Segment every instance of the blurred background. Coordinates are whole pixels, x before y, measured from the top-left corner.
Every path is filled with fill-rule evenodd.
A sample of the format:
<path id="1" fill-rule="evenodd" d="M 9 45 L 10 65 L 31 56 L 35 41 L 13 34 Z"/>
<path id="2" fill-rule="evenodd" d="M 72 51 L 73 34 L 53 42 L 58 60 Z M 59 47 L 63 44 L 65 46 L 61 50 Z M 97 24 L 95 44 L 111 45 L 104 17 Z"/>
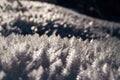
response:
<path id="1" fill-rule="evenodd" d="M 90 16 L 99 18 L 104 19 L 111 21 L 120 22 L 120 0 L 30 0 L 33 1 L 41 1 L 50 3 L 62 6 L 68 8 L 72 9 L 80 13 L 85 14 Z"/>

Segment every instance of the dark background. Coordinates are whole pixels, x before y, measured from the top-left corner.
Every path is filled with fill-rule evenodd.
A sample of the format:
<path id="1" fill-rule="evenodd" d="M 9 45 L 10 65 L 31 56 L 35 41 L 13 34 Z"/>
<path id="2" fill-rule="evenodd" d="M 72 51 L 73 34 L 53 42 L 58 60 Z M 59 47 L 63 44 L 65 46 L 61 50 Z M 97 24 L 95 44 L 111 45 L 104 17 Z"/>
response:
<path id="1" fill-rule="evenodd" d="M 72 9 L 80 13 L 85 14 L 90 16 L 99 18 L 108 20 L 118 22 L 120 22 L 120 0 L 36 0 L 39 1 L 44 1 L 50 3 L 51 3 L 62 6 L 68 8 Z"/>

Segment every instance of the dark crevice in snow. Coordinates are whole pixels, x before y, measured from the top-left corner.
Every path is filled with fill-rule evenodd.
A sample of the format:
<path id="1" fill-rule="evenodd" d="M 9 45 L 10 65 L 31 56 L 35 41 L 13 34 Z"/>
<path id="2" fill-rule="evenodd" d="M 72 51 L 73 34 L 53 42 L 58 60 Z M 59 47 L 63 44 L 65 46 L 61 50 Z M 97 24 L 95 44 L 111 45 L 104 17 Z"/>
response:
<path id="1" fill-rule="evenodd" d="M 87 28 L 87 29 L 80 28 L 76 29 L 74 25 L 68 24 L 64 24 L 62 25 L 57 23 L 56 25 L 55 22 L 56 21 L 47 21 L 47 24 L 45 26 L 32 22 L 21 20 L 17 20 L 11 25 L 9 26 L 12 26 L 12 29 L 5 29 L 2 31 L 2 35 L 5 36 L 7 36 L 11 34 L 12 33 L 23 35 L 25 36 L 26 35 L 33 35 L 34 33 L 38 33 L 39 35 L 40 36 L 44 34 L 48 34 L 46 35 L 51 36 L 54 32 L 57 37 L 58 35 L 62 38 L 66 37 L 69 38 L 73 37 L 73 36 L 77 38 L 82 38 L 82 40 L 86 40 L 87 38 L 87 40 L 96 39 L 100 39 L 104 38 L 108 35 L 115 37 L 120 38 L 120 29 L 116 29 L 110 30 L 110 29 L 105 27 L 101 27 L 102 29 L 97 28 L 97 30 L 95 27 L 91 28 Z M 5 26 L 7 25 L 2 25 Z M 64 26 L 65 25 L 67 26 Z"/>

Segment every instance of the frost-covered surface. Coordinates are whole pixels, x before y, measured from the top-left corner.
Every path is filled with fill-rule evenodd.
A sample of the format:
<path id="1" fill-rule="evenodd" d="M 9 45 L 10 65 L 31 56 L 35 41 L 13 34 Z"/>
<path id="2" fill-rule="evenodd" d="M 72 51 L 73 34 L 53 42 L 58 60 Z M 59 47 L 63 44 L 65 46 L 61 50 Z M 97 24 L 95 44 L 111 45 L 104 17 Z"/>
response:
<path id="1" fill-rule="evenodd" d="M 96 19 L 83 15 L 77 13 L 67 9 L 57 6 L 45 3 L 37 2 L 32 2 L 22 1 L 23 8 L 16 1 L 10 2 L 13 0 L 0 0 L 0 56 L 0 80 L 119 80 L 120 78 L 120 32 L 119 34 L 120 28 L 120 24 Z"/>
<path id="2" fill-rule="evenodd" d="M 30 1 L 21 1 L 21 2 L 23 6 L 21 7 L 17 2 L 13 0 L 13 2 L 10 0 L 9 1 L 9 2 L 5 0 L 1 0 L 0 3 L 1 3 L 0 6 L 0 25 L 2 28 L 1 34 L 4 36 L 7 36 L 12 33 L 23 34 L 23 35 L 30 34 L 38 33 L 40 35 L 47 33 L 49 35 L 51 35 L 56 29 L 56 35 L 60 35 L 62 37 L 71 37 L 73 36 L 78 37 L 82 37 L 83 40 L 88 39 L 94 39 L 105 38 L 109 36 L 114 36 L 118 38 L 120 38 L 120 24 L 118 23 L 110 22 L 92 18 L 81 14 L 79 14 L 71 10 L 66 9 L 55 5 L 50 5 L 52 4 L 38 2 Z"/>
<path id="3" fill-rule="evenodd" d="M 114 38 L 108 39 L 104 41 L 98 41 L 94 40 L 90 42 L 86 41 L 83 41 L 79 39 L 73 38 L 68 39 L 66 38 L 62 39 L 53 35 L 50 37 L 46 37 L 48 36 L 44 35 L 40 37 L 36 34 L 32 36 L 29 35 L 24 37 L 22 36 L 13 34 L 5 38 L 4 37 L 0 37 L 0 44 L 1 42 L 0 49 L 0 62 L 1 80 L 28 80 L 119 80 L 120 76 L 120 41 Z"/>

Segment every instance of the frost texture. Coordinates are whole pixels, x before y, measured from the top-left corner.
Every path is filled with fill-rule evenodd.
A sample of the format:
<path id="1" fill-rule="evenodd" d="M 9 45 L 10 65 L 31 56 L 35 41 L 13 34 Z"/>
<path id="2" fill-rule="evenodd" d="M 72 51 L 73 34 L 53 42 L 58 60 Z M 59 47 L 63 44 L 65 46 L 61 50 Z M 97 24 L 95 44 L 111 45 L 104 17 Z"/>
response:
<path id="1" fill-rule="evenodd" d="M 69 10 L 45 3 L 22 2 L 23 4 L 29 11 L 20 8 L 14 3 L 6 3 L 6 0 L 1 0 L 0 9 L 0 16 L 2 17 L 0 25 L 1 29 L 0 30 L 0 66 L 0 80 L 120 80 L 120 53 L 119 28 L 119 24 L 115 24 L 111 22 L 109 22 L 98 20 L 82 15 L 76 13 Z M 100 36 L 100 40 L 93 37 L 97 35 Z M 2 8 L 5 4 L 6 8 Z M 21 10 L 23 10 L 23 14 L 22 15 Z M 57 32 L 54 34 L 55 30 Z"/>
<path id="2" fill-rule="evenodd" d="M 120 76 L 120 41 L 114 38 L 108 39 L 101 41 L 94 40 L 90 42 L 86 40 L 87 41 L 83 41 L 79 39 L 73 38 L 73 37 L 69 39 L 67 38 L 63 38 L 63 39 L 58 36 L 53 35 L 49 37 L 45 35 L 39 37 L 37 34 L 33 35 L 34 36 L 28 35 L 26 36 L 16 35 L 13 34 L 9 36 L 5 38 L 5 37 L 0 36 L 0 44 L 1 42 L 0 49 L 0 79 L 3 80 L 119 80 Z"/>

